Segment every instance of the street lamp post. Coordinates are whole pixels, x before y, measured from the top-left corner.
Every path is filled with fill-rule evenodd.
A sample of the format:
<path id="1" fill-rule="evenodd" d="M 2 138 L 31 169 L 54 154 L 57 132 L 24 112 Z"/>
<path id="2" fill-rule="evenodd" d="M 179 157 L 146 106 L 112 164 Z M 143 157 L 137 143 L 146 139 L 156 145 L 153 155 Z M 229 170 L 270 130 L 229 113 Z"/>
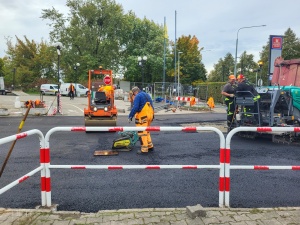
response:
<path id="1" fill-rule="evenodd" d="M 267 26 L 265 25 L 257 25 L 259 26 L 255 26 L 243 27 L 239 28 L 237 32 L 236 44 L 235 55 L 235 59 L 234 70 L 234 74 L 236 77 L 237 69 L 236 70 L 237 63 L 237 57 L 238 41 L 238 35 L 240 30 L 243 29 L 251 28 L 260 27 Z"/>
<path id="2" fill-rule="evenodd" d="M 57 113 L 61 113 L 60 106 L 60 58 L 61 52 L 60 52 L 62 45 L 60 42 L 57 42 L 55 45 L 57 49 L 58 61 L 57 68 L 58 66 L 57 70 L 58 68 L 58 78 L 57 76 L 58 81 L 58 85 L 57 100 Z"/>
<path id="3" fill-rule="evenodd" d="M 75 72 L 76 70 L 75 84 L 74 83 L 75 91 L 75 96 L 76 94 L 76 84 L 78 80 L 78 69 L 80 65 L 80 63 L 76 63 L 74 67 Z"/>
<path id="4" fill-rule="evenodd" d="M 13 79 L 12 90 L 16 89 L 15 88 L 15 78 L 16 72 L 16 68 L 13 68 Z"/>
<path id="5" fill-rule="evenodd" d="M 144 87 L 144 65 L 147 59 L 147 56 L 143 56 L 143 57 L 138 56 L 138 64 L 141 68 L 142 80 L 142 90 Z"/>
<path id="6" fill-rule="evenodd" d="M 177 81 L 178 79 L 177 89 L 178 93 L 177 95 L 179 98 L 179 91 L 180 77 L 180 54 L 183 52 L 178 52 L 178 77 Z"/>
<path id="7" fill-rule="evenodd" d="M 257 86 L 261 86 L 262 84 L 261 85 L 262 78 L 261 80 L 262 70 L 263 62 L 261 61 L 258 62 L 259 66 L 260 78 L 260 84 Z"/>
<path id="8" fill-rule="evenodd" d="M 78 69 L 80 65 L 80 63 L 76 63 L 74 67 L 75 72 L 76 70 L 75 84 L 77 83 L 78 79 Z"/>

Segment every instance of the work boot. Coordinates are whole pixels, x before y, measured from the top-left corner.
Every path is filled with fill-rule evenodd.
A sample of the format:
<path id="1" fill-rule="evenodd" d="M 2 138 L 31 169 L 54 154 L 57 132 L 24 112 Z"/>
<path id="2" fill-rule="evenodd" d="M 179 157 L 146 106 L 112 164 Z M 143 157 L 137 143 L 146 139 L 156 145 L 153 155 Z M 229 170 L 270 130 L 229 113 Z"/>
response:
<path id="1" fill-rule="evenodd" d="M 142 152 L 140 149 L 139 151 L 138 149 L 137 154 L 142 155 L 147 155 L 149 153 L 147 152 Z"/>
<path id="2" fill-rule="evenodd" d="M 150 148 L 148 148 L 148 152 L 150 152 L 154 151 L 154 147 L 153 146 Z"/>

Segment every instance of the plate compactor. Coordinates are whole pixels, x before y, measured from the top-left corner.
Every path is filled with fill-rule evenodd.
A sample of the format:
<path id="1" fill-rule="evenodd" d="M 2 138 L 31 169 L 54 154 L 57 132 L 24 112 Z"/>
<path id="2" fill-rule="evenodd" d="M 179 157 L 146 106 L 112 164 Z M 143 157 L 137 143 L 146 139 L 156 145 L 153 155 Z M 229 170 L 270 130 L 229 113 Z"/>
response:
<path id="1" fill-rule="evenodd" d="M 116 126 L 117 116 L 117 109 L 114 103 L 114 90 L 112 72 L 111 70 L 105 70 L 101 67 L 97 70 L 88 70 L 88 87 L 89 91 L 87 96 L 88 102 L 87 108 L 84 109 L 84 113 L 85 125 L 86 127 L 93 126 Z M 101 90 L 99 86 L 105 87 Z"/>
<path id="2" fill-rule="evenodd" d="M 94 156 L 101 156 L 118 155 L 118 152 L 123 151 L 131 151 L 139 139 L 138 133 L 135 131 L 126 131 L 122 132 L 118 132 L 118 135 L 121 136 L 117 138 L 113 141 L 112 150 L 103 150 L 95 151 Z"/>
<path id="3" fill-rule="evenodd" d="M 118 133 L 121 137 L 118 138 L 113 141 L 112 149 L 116 149 L 120 151 L 121 150 L 132 150 L 132 149 L 136 143 L 139 139 L 139 137 L 136 131 L 127 131 L 123 132 L 118 132 Z"/>

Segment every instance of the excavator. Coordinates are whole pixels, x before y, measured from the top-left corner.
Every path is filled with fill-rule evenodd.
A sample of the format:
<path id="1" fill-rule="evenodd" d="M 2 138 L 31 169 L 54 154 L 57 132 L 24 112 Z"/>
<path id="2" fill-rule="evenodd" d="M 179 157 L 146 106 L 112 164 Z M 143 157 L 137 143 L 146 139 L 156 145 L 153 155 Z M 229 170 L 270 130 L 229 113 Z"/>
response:
<path id="1" fill-rule="evenodd" d="M 87 96 L 88 102 L 87 108 L 84 108 L 84 113 L 85 125 L 86 127 L 93 126 L 116 126 L 117 116 L 117 109 L 114 103 L 114 89 L 113 83 L 112 70 L 108 70 L 104 69 L 100 66 L 98 70 L 88 70 L 88 87 L 89 91 Z M 102 85 L 100 89 L 99 82 L 95 82 L 100 79 Z"/>

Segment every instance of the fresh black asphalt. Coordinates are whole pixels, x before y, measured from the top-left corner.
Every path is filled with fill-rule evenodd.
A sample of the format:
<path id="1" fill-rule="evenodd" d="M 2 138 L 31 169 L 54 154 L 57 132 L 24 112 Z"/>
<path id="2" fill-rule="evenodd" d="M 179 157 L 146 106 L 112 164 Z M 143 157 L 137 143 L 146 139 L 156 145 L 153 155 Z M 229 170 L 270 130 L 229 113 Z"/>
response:
<path id="1" fill-rule="evenodd" d="M 59 204 L 58 210 L 90 212 L 107 209 L 154 208 L 172 208 L 200 204 L 205 207 L 218 207 L 219 181 L 219 171 L 214 169 L 183 170 L 179 169 L 143 170 L 89 170 L 51 169 L 52 204 Z M 218 135 L 212 132 L 196 132 L 188 133 L 167 131 L 169 132 L 152 132 L 152 136 L 155 147 L 155 151 L 146 155 L 137 155 L 135 150 L 139 149 L 139 142 L 131 152 L 121 152 L 116 156 L 94 156 L 94 151 L 111 149 L 113 140 L 119 136 L 115 133 L 57 132 L 50 137 L 51 164 L 66 165 L 218 165 L 220 145 Z M 258 171 L 254 170 L 231 170 L 231 188 L 230 197 L 231 207 L 260 207 L 299 206 L 300 199 L 299 190 L 299 171 L 281 170 Z M 231 147 L 231 164 L 238 165 L 299 165 L 300 158 L 299 147 L 274 144 L 268 139 L 246 139 L 238 137 L 233 137 Z M 4 172 L 0 180 L 0 188 L 15 180 L 39 166 L 39 140 L 35 135 L 30 137 L 18 140 Z M 0 207 L 23 208 L 33 208 L 41 204 L 40 181 L 39 173 L 0 195 Z M 48 117 L 29 116 L 26 121 L 23 130 L 40 129 L 44 135 L 52 128 L 59 126 L 84 126 L 83 117 L 66 117 L 62 116 Z M 152 126 L 180 126 L 181 124 L 224 120 L 225 114 L 200 113 L 185 115 L 157 115 Z M 15 134 L 21 121 L 21 117 L 0 117 L 0 123 L 1 127 L 0 138 Z M 11 144 L 0 145 L 0 163 L 2 164 Z M 117 126 L 135 126 L 132 122 L 128 124 L 126 116 L 119 116 Z"/>

